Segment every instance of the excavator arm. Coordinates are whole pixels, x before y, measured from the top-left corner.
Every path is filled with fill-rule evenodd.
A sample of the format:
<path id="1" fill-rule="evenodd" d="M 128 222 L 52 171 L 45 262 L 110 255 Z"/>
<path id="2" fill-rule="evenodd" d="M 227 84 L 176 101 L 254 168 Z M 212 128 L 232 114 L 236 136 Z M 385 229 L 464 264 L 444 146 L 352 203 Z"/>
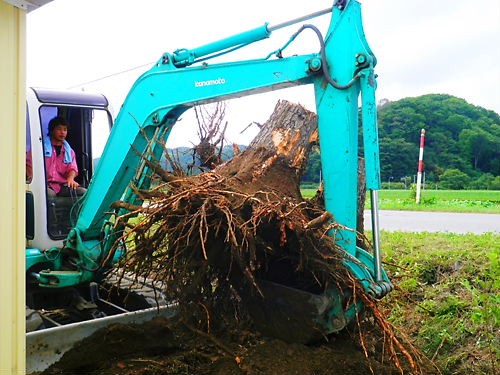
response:
<path id="1" fill-rule="evenodd" d="M 379 297 L 387 293 L 392 287 L 380 265 L 376 192 L 380 186 L 380 178 L 375 94 L 376 84 L 374 69 L 376 61 L 366 41 L 362 27 L 360 3 L 353 0 L 335 2 L 332 8 L 278 26 L 264 26 L 191 50 L 185 49 L 163 54 L 156 64 L 136 81 L 130 91 L 116 120 L 99 165 L 92 179 L 76 224 L 65 241 L 66 253 L 71 258 L 72 270 L 61 267 L 39 272 L 40 285 L 48 287 L 63 287 L 90 281 L 99 277 L 103 261 L 108 255 L 117 237 L 112 227 L 110 207 L 114 201 L 121 200 L 134 204 L 142 203 L 131 187 L 148 188 L 148 168 L 141 155 L 160 160 L 163 144 L 180 116 L 188 109 L 195 106 L 294 86 L 310 84 L 314 86 L 318 123 L 326 209 L 333 214 L 334 220 L 347 228 L 336 233 L 336 241 L 349 254 L 346 264 L 369 292 Z M 332 20 L 325 38 L 313 25 L 305 25 L 290 38 L 290 44 L 304 29 L 310 29 L 318 35 L 319 53 L 282 58 L 282 54 L 287 45 L 262 59 L 214 64 L 207 63 L 208 59 L 269 37 L 273 30 L 328 12 L 332 12 Z M 373 199 L 374 241 L 374 256 L 356 246 L 356 229 L 358 170 L 358 99 L 361 94 L 367 185 Z M 331 309 L 331 315 L 336 315 L 338 307 Z M 328 332 L 336 327 L 327 327 Z"/>

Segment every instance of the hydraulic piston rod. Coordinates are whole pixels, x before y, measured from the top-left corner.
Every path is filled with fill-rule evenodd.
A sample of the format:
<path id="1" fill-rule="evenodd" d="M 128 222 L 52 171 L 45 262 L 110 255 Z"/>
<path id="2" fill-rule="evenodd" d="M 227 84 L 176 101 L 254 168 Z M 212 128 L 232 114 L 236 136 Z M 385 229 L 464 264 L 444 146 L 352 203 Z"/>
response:
<path id="1" fill-rule="evenodd" d="M 379 211 L 378 204 L 378 190 L 370 190 L 371 210 L 372 234 L 372 238 L 374 255 L 374 267 L 375 281 L 379 282 L 383 281 L 382 274 L 381 256 L 380 241 Z"/>
<path id="2" fill-rule="evenodd" d="M 380 237 L 378 200 L 378 191 L 380 188 L 380 169 L 377 122 L 377 111 L 375 98 L 376 78 L 372 67 L 362 71 L 361 78 L 362 107 L 363 129 L 363 133 L 365 157 L 366 181 L 367 188 L 370 192 L 371 206 L 371 217 L 373 237 L 374 263 L 374 268 L 373 270 L 376 282 L 383 282 L 381 262 Z M 363 55 L 358 55 L 358 63 L 363 64 L 366 57 Z"/>
<path id="3" fill-rule="evenodd" d="M 179 49 L 174 52 L 172 57 L 174 64 L 178 67 L 183 67 L 188 66 L 196 62 L 197 59 L 224 51 L 238 48 L 267 38 L 271 35 L 272 31 L 279 29 L 304 21 L 332 12 L 332 7 L 325 9 L 271 26 L 267 23 L 262 26 L 240 33 L 234 35 L 209 44 L 192 49 Z"/>
<path id="4" fill-rule="evenodd" d="M 274 25 L 266 27 L 270 32 L 295 24 L 321 16 L 325 14 L 331 13 L 333 8 L 331 7 L 326 9 L 325 9 L 306 15 L 287 21 Z"/>

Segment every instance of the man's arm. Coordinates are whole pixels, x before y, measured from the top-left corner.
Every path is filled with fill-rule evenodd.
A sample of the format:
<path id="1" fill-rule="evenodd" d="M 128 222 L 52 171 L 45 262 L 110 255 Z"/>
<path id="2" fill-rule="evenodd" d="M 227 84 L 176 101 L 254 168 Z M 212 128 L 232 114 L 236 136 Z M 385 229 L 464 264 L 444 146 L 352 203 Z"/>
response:
<path id="1" fill-rule="evenodd" d="M 74 180 L 74 179 L 78 174 L 78 169 L 76 161 L 76 157 L 75 153 L 72 149 L 71 151 L 72 161 L 69 165 L 69 170 L 66 177 L 67 179 L 67 184 L 68 188 L 73 189 L 77 189 L 75 188 L 79 187 L 79 183 Z"/>

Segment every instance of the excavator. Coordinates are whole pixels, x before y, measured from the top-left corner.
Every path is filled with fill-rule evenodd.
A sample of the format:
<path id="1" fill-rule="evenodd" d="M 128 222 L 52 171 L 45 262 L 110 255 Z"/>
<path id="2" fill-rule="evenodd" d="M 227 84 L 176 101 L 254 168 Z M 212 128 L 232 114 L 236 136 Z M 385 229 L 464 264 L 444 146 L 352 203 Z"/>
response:
<path id="1" fill-rule="evenodd" d="M 100 328 L 115 322 L 135 323 L 147 320 L 159 314 L 175 315 L 175 303 L 158 302 L 158 292 L 153 285 L 144 285 L 136 294 L 137 298 L 103 298 L 102 288 L 106 288 L 106 271 L 113 268 L 124 248 L 109 256 L 121 230 L 112 219 L 118 212 L 110 207 L 118 199 L 134 205 L 144 204 L 133 187 L 146 190 L 151 184 L 151 171 L 141 155 L 160 160 L 166 140 L 182 114 L 196 106 L 302 85 L 310 85 L 314 88 L 324 189 L 325 207 L 345 229 L 336 233 L 336 241 L 346 253 L 345 265 L 367 292 L 379 299 L 392 290 L 391 283 L 382 267 L 378 218 L 377 192 L 380 188 L 379 150 L 376 111 L 376 59 L 364 36 L 360 4 L 354 0 L 336 0 L 330 8 L 275 25 L 268 24 L 192 49 L 178 49 L 170 53 L 163 53 L 156 63 L 139 77 L 131 88 L 113 125 L 107 98 L 99 94 L 31 88 L 27 94 L 26 254 L 27 300 L 27 373 L 43 370 L 58 359 L 73 343 Z M 88 190 L 82 197 L 47 197 L 43 147 L 49 120 L 55 116 L 64 116 L 71 124 L 68 139 L 75 151 L 80 174 L 78 182 Z M 334 290 L 327 295 L 307 296 L 314 311 L 316 327 L 324 334 L 341 331 L 356 318 L 356 306 L 346 306 L 338 292 Z M 373 252 L 356 247 L 356 229 L 358 190 L 358 128 L 362 127 L 367 190 L 371 200 Z M 271 37 L 272 31 L 301 24 L 284 45 L 256 59 L 231 62 L 217 62 L 218 57 Z M 315 33 L 318 44 L 318 53 L 286 56 L 286 49 L 303 32 Z M 331 13 L 331 22 L 325 35 L 308 20 Z M 287 297 L 295 292 L 278 285 L 273 293 Z M 362 124 L 358 124 L 359 102 Z"/>

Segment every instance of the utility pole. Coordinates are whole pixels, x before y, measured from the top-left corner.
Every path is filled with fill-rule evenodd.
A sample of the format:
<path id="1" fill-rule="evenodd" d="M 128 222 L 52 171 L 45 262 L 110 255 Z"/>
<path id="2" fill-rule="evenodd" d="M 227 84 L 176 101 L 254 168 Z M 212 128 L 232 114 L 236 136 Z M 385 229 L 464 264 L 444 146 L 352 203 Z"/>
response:
<path id="1" fill-rule="evenodd" d="M 421 129 L 420 144 L 419 156 L 418 167 L 417 179 L 416 196 L 416 203 L 420 203 L 420 194 L 422 181 L 423 163 L 423 154 L 425 139 L 425 129 Z"/>

